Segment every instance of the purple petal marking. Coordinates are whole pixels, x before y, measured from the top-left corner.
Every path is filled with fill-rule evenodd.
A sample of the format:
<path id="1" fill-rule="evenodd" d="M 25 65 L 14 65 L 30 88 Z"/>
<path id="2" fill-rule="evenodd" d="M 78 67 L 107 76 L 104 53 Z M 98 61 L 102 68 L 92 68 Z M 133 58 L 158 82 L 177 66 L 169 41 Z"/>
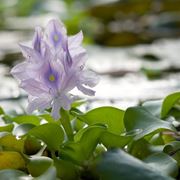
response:
<path id="1" fill-rule="evenodd" d="M 62 23 L 61 23 L 57 20 L 50 20 L 46 28 L 47 32 L 47 35 L 49 39 L 51 45 L 56 49 L 61 46 L 62 47 L 64 48 L 65 46 L 66 33 L 66 29 L 64 27 Z"/>
<path id="2" fill-rule="evenodd" d="M 32 43 L 34 50 L 35 50 L 41 54 L 42 54 L 41 44 L 43 35 L 42 34 L 42 28 L 41 27 L 37 27 L 35 30 L 34 38 L 33 39 Z"/>

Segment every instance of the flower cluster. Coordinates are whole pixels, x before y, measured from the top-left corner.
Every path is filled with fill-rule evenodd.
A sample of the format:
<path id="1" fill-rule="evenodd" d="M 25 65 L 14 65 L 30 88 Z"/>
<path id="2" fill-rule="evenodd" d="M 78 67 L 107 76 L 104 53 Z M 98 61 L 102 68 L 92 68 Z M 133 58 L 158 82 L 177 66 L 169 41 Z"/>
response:
<path id="1" fill-rule="evenodd" d="M 67 34 L 66 29 L 62 23 L 57 20 L 50 20 L 44 30 L 40 27 L 36 28 L 32 43 L 30 46 L 24 44 L 20 44 L 21 50 L 25 59 L 27 60 L 19 64 L 14 67 L 11 72 L 14 77 L 20 80 L 20 87 L 24 89 L 28 94 L 28 98 L 29 102 L 27 110 L 30 113 L 37 109 L 41 111 L 46 110 L 44 109 L 52 108 L 51 114 L 57 120 L 60 116 L 59 112 L 60 108 L 64 108 L 65 110 L 69 110 L 71 105 L 75 98 L 70 92 L 72 89 L 76 88 L 85 94 L 91 96 L 95 94 L 95 93 L 91 88 L 95 86 L 98 82 L 97 76 L 92 72 L 84 69 L 84 67 L 87 57 L 86 51 L 81 45 L 83 38 L 82 31 L 73 36 L 68 37 Z"/>

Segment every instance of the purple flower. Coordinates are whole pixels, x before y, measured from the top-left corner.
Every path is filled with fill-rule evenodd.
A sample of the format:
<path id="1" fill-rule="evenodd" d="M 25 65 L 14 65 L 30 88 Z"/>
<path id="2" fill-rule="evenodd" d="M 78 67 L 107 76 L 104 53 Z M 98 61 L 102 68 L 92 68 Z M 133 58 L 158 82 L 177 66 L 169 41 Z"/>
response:
<path id="1" fill-rule="evenodd" d="M 50 20 L 44 31 L 41 27 L 36 27 L 34 37 L 32 42 L 32 46 L 20 45 L 23 54 L 26 59 L 26 61 L 19 64 L 14 67 L 11 72 L 14 77 L 20 81 L 20 87 L 24 89 L 28 94 L 28 98 L 29 102 L 27 110 L 30 113 L 37 109 L 42 111 L 48 108 L 52 108 L 51 114 L 57 120 L 60 116 L 59 112 L 61 107 L 65 109 L 65 110 L 69 110 L 72 102 L 74 101 L 76 96 L 72 95 L 70 91 L 76 88 L 85 94 L 91 96 L 95 94 L 95 91 L 90 88 L 94 87 L 98 83 L 98 79 L 95 73 L 84 69 L 87 56 L 86 51 L 81 45 L 83 38 L 82 31 L 73 36 L 68 37 L 67 34 L 66 29 L 62 23 L 56 20 Z"/>

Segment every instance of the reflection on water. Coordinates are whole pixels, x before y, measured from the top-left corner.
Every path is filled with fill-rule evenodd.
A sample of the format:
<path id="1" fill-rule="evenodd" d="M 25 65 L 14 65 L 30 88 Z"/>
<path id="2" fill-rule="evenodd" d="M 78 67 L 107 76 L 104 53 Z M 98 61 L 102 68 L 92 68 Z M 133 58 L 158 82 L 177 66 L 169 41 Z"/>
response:
<path id="1" fill-rule="evenodd" d="M 127 48 L 111 48 L 95 46 L 88 46 L 89 59 L 87 63 L 89 68 L 101 74 L 101 80 L 99 84 L 96 88 L 97 91 L 96 96 L 89 99 L 90 103 L 87 108 L 92 107 L 96 107 L 100 105 L 112 105 L 120 107 L 124 109 L 137 104 L 142 101 L 150 99 L 157 99 L 162 98 L 169 93 L 180 89 L 180 72 L 172 73 L 165 73 L 160 78 L 149 80 L 141 70 L 143 67 L 153 69 L 157 69 L 163 72 L 163 70 L 172 67 L 180 68 L 179 54 L 180 48 L 180 40 L 161 40 L 149 45 L 139 45 Z M 0 66 L 0 103 L 3 107 L 11 109 L 16 109 L 20 112 L 27 102 L 26 95 L 23 91 L 19 90 L 17 82 L 9 76 L 9 66 L 2 64 Z M 10 38 L 4 45 L 4 48 L 1 48 L 1 54 L 6 54 L 8 49 L 10 53 L 11 51 L 19 52 L 18 46 L 13 44 L 17 44 L 20 38 L 16 37 L 17 38 Z M 143 59 L 144 55 L 148 53 L 158 57 L 155 61 Z M 0 43 L 0 47 L 3 47 L 3 43 Z M 111 75 L 116 71 L 116 75 Z M 13 102 L 11 98 L 15 98 Z M 16 32 L 14 35 L 17 36 Z"/>

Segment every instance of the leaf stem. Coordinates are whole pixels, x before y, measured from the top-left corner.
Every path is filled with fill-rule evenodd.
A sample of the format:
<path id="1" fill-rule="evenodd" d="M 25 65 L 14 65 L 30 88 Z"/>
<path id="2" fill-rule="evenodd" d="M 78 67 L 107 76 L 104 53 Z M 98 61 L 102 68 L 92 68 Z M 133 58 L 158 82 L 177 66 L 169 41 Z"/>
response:
<path id="1" fill-rule="evenodd" d="M 69 113 L 62 108 L 61 109 L 60 111 L 61 115 L 60 121 L 66 133 L 69 140 L 73 140 L 73 135 L 74 137 L 73 132 L 73 130 L 70 122 Z"/>

